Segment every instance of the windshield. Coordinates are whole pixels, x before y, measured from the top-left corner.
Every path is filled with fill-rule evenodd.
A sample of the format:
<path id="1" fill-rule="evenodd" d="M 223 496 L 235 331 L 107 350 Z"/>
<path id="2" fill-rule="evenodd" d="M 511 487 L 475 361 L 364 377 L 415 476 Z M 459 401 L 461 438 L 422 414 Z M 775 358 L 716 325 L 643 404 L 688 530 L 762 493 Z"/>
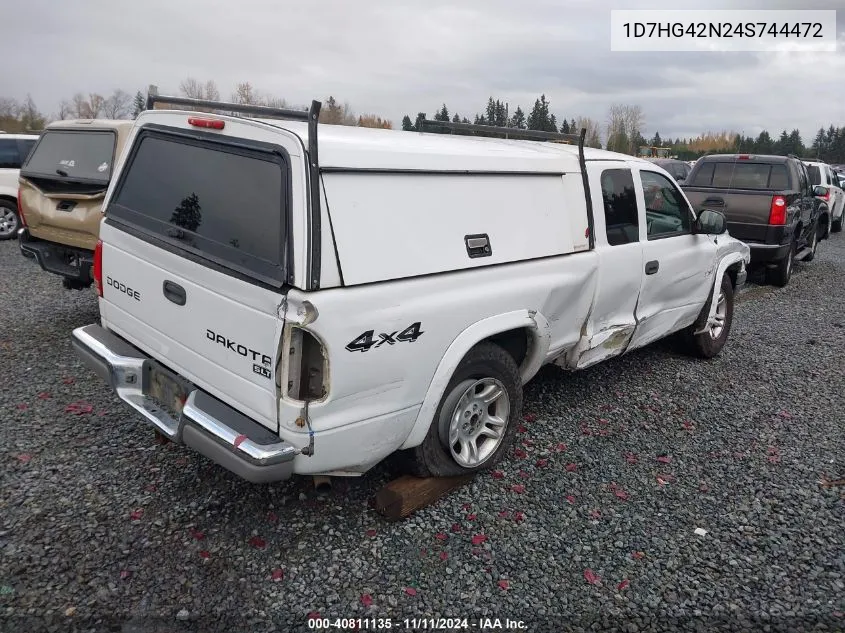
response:
<path id="1" fill-rule="evenodd" d="M 110 131 L 70 130 L 48 130 L 42 135 L 22 169 L 22 175 L 29 177 L 76 180 L 84 182 L 92 182 L 108 184 L 111 174 L 115 148 L 115 133 Z"/>

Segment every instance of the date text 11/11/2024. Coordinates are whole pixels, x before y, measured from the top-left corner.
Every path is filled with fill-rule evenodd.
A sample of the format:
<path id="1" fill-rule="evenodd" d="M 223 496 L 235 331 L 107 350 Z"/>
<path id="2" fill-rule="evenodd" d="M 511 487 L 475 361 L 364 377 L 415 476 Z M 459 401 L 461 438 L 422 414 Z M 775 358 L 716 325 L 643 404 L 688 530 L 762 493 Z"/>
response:
<path id="1" fill-rule="evenodd" d="M 404 618 L 400 619 L 388 618 L 333 618 L 308 617 L 308 629 L 321 630 L 330 630 L 334 629 L 359 631 L 366 630 L 422 631 L 427 630 L 458 631 L 477 631 L 481 632 L 510 630 L 519 631 L 528 631 L 528 626 L 523 620 L 514 620 L 507 618 Z"/>

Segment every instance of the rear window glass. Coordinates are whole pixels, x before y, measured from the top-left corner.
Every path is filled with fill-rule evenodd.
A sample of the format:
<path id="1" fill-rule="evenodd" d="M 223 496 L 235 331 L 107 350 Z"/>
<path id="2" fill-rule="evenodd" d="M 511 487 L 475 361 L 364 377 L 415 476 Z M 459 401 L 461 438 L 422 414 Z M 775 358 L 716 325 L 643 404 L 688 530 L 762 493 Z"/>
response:
<path id="1" fill-rule="evenodd" d="M 108 215 L 129 222 L 144 231 L 162 237 L 179 247 L 236 270 L 273 282 L 284 282 L 283 259 L 285 242 L 287 170 L 282 157 L 276 153 L 233 147 L 215 142 L 168 136 L 154 131 L 142 135 L 108 210 Z"/>
<path id="2" fill-rule="evenodd" d="M 810 180 L 812 185 L 821 185 L 821 173 L 819 167 L 814 165 L 807 165 L 807 169 L 809 174 Z"/>
<path id="3" fill-rule="evenodd" d="M 781 190 L 790 188 L 787 170 L 785 164 L 773 164 L 742 162 L 737 161 L 735 162 L 722 162 L 704 163 L 694 176 L 693 186 L 758 190 Z"/>
<path id="4" fill-rule="evenodd" d="M 52 130 L 44 133 L 33 150 L 23 168 L 23 175 L 42 178 L 54 178 L 58 177 L 71 180 L 92 181 L 106 183 L 110 181 L 116 138 L 115 133 L 108 131 L 88 131 Z"/>

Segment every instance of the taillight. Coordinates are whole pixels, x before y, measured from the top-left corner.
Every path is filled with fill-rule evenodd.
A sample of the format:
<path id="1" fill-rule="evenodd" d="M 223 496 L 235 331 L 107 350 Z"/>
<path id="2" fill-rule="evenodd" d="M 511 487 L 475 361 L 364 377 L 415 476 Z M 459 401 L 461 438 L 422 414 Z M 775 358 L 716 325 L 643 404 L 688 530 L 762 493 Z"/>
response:
<path id="1" fill-rule="evenodd" d="M 773 196 L 770 209 L 769 222 L 770 225 L 786 225 L 786 210 L 787 206 L 784 196 L 777 195 Z"/>
<path id="2" fill-rule="evenodd" d="M 95 284 L 98 296 L 103 298 L 102 269 L 102 240 L 98 240 L 94 251 L 93 274 Z"/>
<path id="3" fill-rule="evenodd" d="M 740 155 L 739 154 L 738 159 L 742 160 L 746 160 L 750 159 L 750 156 L 748 155 Z"/>
<path id="4" fill-rule="evenodd" d="M 196 117 L 189 117 L 187 122 L 191 125 L 197 127 L 221 130 L 225 128 L 225 121 L 217 119 L 212 119 Z"/>
<path id="5" fill-rule="evenodd" d="M 19 186 L 17 200 L 17 206 L 19 219 L 22 226 L 27 227 L 24 211 L 22 195 L 22 187 Z"/>
<path id="6" fill-rule="evenodd" d="M 829 188 L 825 188 L 825 193 L 823 196 L 819 196 L 826 202 L 829 202 L 830 198 L 830 193 L 831 193 Z"/>

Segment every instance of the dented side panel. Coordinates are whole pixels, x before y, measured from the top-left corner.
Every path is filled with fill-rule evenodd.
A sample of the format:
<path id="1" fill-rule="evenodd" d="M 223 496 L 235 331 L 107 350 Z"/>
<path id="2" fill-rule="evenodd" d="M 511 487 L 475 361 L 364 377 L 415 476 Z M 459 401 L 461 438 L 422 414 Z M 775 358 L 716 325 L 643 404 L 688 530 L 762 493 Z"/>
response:
<path id="1" fill-rule="evenodd" d="M 308 416 L 315 440 L 315 456 L 298 456 L 294 472 L 304 473 L 364 469 L 405 444 L 419 421 L 425 431 L 431 418 L 427 410 L 441 398 L 436 383 L 445 377 L 446 383 L 467 351 L 481 340 L 503 330 L 496 323 L 485 329 L 485 321 L 506 314 L 522 315 L 513 322 L 531 331 L 529 350 L 522 369 L 526 380 L 554 354 L 565 354 L 580 340 L 580 327 L 589 311 L 597 284 L 598 259 L 594 251 L 561 257 L 386 283 L 309 293 L 291 290 L 286 301 L 286 328 L 302 322 L 303 305 L 310 301 L 316 317 L 304 327 L 322 342 L 329 362 L 329 389 L 325 398 L 308 404 Z M 280 403 L 280 437 L 300 448 L 308 444 L 308 427 L 296 422 L 304 413 L 304 402 L 283 393 Z M 367 420 L 380 430 L 378 442 L 360 442 Z M 356 468 L 350 467 L 349 460 L 354 447 Z M 289 357 L 283 347 L 282 362 Z"/>

